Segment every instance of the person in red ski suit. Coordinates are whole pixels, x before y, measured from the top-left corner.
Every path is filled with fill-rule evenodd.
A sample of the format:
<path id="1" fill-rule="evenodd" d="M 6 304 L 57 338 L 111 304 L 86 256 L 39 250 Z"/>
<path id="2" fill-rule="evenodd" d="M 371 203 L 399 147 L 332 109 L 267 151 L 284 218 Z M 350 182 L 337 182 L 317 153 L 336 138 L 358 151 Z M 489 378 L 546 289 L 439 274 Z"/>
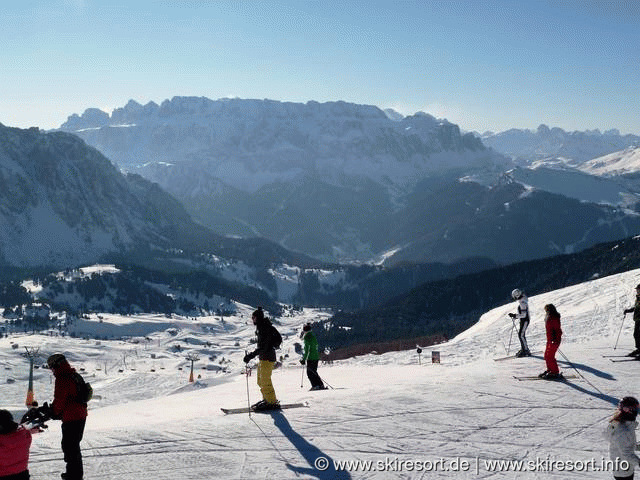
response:
<path id="1" fill-rule="evenodd" d="M 544 357 L 546 364 L 547 370 L 540 375 L 541 378 L 550 379 L 556 379 L 560 377 L 559 368 L 555 356 L 561 342 L 562 333 L 560 319 L 560 315 L 556 308 L 553 304 L 548 304 L 544 306 L 545 312 L 545 322 L 547 342 Z"/>
<path id="2" fill-rule="evenodd" d="M 66 464 L 66 472 L 61 475 L 64 480 L 83 480 L 83 465 L 80 445 L 85 428 L 87 413 L 87 403 L 81 403 L 77 400 L 78 388 L 72 376 L 75 371 L 62 354 L 53 354 L 47 361 L 48 365 L 55 377 L 54 397 L 51 407 L 51 418 L 62 420 L 62 440 L 61 444 Z"/>
<path id="3" fill-rule="evenodd" d="M 0 480 L 28 480 L 30 477 L 28 469 L 29 452 L 32 441 L 32 434 L 41 430 L 36 428 L 30 429 L 26 428 L 22 425 L 18 425 L 13 419 L 12 414 L 6 410 L 0 410 Z"/>

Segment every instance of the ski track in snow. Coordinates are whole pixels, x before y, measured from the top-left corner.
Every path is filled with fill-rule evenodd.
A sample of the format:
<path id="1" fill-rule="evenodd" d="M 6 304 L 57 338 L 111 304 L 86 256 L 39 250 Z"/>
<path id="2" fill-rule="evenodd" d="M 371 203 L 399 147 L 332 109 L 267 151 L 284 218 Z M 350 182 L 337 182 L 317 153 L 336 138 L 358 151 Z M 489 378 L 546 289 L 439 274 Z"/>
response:
<path id="1" fill-rule="evenodd" d="M 282 319 L 279 328 L 286 338 L 280 353 L 287 356 L 283 367 L 274 371 L 273 380 L 279 399 L 284 402 L 308 401 L 312 407 L 262 414 L 224 416 L 219 407 L 241 407 L 247 405 L 247 385 L 241 361 L 254 329 L 246 323 L 248 308 L 241 309 L 242 316 L 227 318 L 221 334 L 199 327 L 217 322 L 214 317 L 201 322 L 182 321 L 176 337 L 164 332 L 150 333 L 147 344 L 105 340 L 97 341 L 35 335 L 16 335 L 0 340 L 0 360 L 5 377 L 15 378 L 15 384 L 1 378 L 3 399 L 18 416 L 22 413 L 28 375 L 27 362 L 19 354 L 25 344 L 40 346 L 44 354 L 60 351 L 70 354 L 73 366 L 81 367 L 100 398 L 92 401 L 83 446 L 86 479 L 315 479 L 536 479 L 613 478 L 609 472 L 579 471 L 488 471 L 483 460 L 555 460 L 586 461 L 608 459 L 608 447 L 601 435 L 619 397 L 640 394 L 640 364 L 633 362 L 612 363 L 602 354 L 625 353 L 633 347 L 631 314 L 623 322 L 622 310 L 634 302 L 634 287 L 640 279 L 638 270 L 531 297 L 532 320 L 527 336 L 532 350 L 544 349 L 543 305 L 553 302 L 562 315 L 563 341 L 557 357 L 562 371 L 579 377 L 561 382 L 518 382 L 512 375 L 534 375 L 544 370 L 543 355 L 494 363 L 493 359 L 504 356 L 512 325 L 507 313 L 516 309 L 513 301 L 484 314 L 477 324 L 448 343 L 424 348 L 441 352 L 441 364 L 419 363 L 415 350 L 365 356 L 321 366 L 318 373 L 336 389 L 309 393 L 306 375 L 301 389 L 302 371 L 293 347 L 302 324 L 323 314 L 310 310 Z M 324 472 L 313 466 L 320 456 L 333 461 L 469 461 L 470 471 L 337 471 L 332 465 Z M 57 479 L 63 468 L 59 422 L 52 421 L 48 430 L 34 437 L 29 468 L 33 479 Z M 193 372 L 202 376 L 196 384 L 187 385 L 188 363 L 184 358 L 188 352 L 199 352 L 198 368 L 224 359 L 228 373 L 200 369 Z M 40 368 L 34 372 L 35 395 L 39 401 L 50 400 L 53 386 L 49 372 Z M 254 371 L 249 378 L 250 402 L 259 398 Z M 179 353 L 171 348 L 178 342 L 185 348 Z M 622 326 L 617 351 L 612 350 Z M 10 341 L 21 345 L 12 350 Z M 518 348 L 513 342 L 510 354 Z"/>

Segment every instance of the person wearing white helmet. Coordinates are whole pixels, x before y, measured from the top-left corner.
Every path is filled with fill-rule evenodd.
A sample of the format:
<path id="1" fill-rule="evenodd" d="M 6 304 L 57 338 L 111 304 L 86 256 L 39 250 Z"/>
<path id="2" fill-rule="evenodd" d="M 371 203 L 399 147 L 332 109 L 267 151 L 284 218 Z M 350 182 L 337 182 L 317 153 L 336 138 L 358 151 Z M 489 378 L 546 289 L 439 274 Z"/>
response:
<path id="1" fill-rule="evenodd" d="M 512 298 L 518 301 L 517 313 L 509 313 L 509 316 L 513 319 L 520 319 L 520 324 L 518 332 L 518 337 L 520 342 L 521 348 L 516 354 L 517 357 L 522 357 L 531 356 L 526 339 L 526 331 L 530 321 L 528 302 L 527 297 L 521 289 L 516 288 L 512 292 Z"/>

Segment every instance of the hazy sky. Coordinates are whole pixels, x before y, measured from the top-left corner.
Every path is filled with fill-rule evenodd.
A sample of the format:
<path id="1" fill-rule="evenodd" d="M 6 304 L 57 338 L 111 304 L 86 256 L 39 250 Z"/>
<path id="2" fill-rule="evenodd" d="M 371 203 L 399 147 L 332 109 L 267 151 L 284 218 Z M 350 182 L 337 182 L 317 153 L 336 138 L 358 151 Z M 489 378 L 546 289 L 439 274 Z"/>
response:
<path id="1" fill-rule="evenodd" d="M 0 3 L 0 122 L 6 126 L 56 128 L 70 115 L 94 106 L 109 112 L 133 99 L 142 104 L 178 96 L 261 98 L 295 102 L 340 100 L 393 108 L 407 115 L 421 110 L 459 124 L 464 130 L 499 131 L 513 127 L 534 129 L 541 123 L 572 130 L 620 128 L 621 132 L 640 134 L 640 3 L 635 0 L 468 0 L 376 1 L 322 0 L 318 1 L 94 0 L 13 0 Z"/>

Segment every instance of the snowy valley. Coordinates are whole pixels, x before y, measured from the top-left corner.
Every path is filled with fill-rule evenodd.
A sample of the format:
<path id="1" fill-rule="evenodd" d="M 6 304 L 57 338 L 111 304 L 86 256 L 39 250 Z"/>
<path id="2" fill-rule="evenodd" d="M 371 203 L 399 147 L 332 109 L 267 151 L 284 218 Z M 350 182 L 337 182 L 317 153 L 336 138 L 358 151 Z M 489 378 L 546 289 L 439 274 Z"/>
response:
<path id="1" fill-rule="evenodd" d="M 640 377 L 635 361 L 614 363 L 603 355 L 624 354 L 632 349 L 632 319 L 623 322 L 622 310 L 633 303 L 633 289 L 640 280 L 640 269 L 530 297 L 532 321 L 528 335 L 532 351 L 544 349 L 543 305 L 553 302 L 562 315 L 563 341 L 558 357 L 562 372 L 576 377 L 563 382 L 515 380 L 514 375 L 535 375 L 545 369 L 541 355 L 499 362 L 493 360 L 515 350 L 508 313 L 516 307 L 510 302 L 483 314 L 475 325 L 445 344 L 425 348 L 420 358 L 415 350 L 359 357 L 320 366 L 319 372 L 331 389 L 311 393 L 294 350 L 302 323 L 327 318 L 327 313 L 308 309 L 275 319 L 285 340 L 280 353 L 283 365 L 274 372 L 273 382 L 281 402 L 308 402 L 309 406 L 279 413 L 224 416 L 220 407 L 240 407 L 260 396 L 253 376 L 244 376 L 242 358 L 254 334 L 249 322 L 251 306 L 237 305 L 237 312 L 227 317 L 190 318 L 137 315 L 130 319 L 113 314 L 92 315 L 87 322 L 124 339 L 120 340 L 17 334 L 0 340 L 0 360 L 3 365 L 3 399 L 17 416 L 23 413 L 29 362 L 19 354 L 25 346 L 39 347 L 43 355 L 63 351 L 94 387 L 96 398 L 92 400 L 83 447 L 87 477 L 112 479 L 229 478 L 333 479 L 440 478 L 542 479 L 607 478 L 609 474 L 596 471 L 609 454 L 601 433 L 620 396 L 637 394 Z M 30 467 L 33 478 L 55 478 L 63 467 L 59 423 L 51 420 L 49 429 L 34 438 Z M 52 399 L 52 381 L 48 369 L 35 369 L 35 396 L 39 402 Z M 188 354 L 197 354 L 201 359 L 195 363 L 196 381 L 190 384 Z M 441 364 L 431 364 L 430 353 L 440 351 Z M 339 462 L 355 462 L 342 470 Z"/>

